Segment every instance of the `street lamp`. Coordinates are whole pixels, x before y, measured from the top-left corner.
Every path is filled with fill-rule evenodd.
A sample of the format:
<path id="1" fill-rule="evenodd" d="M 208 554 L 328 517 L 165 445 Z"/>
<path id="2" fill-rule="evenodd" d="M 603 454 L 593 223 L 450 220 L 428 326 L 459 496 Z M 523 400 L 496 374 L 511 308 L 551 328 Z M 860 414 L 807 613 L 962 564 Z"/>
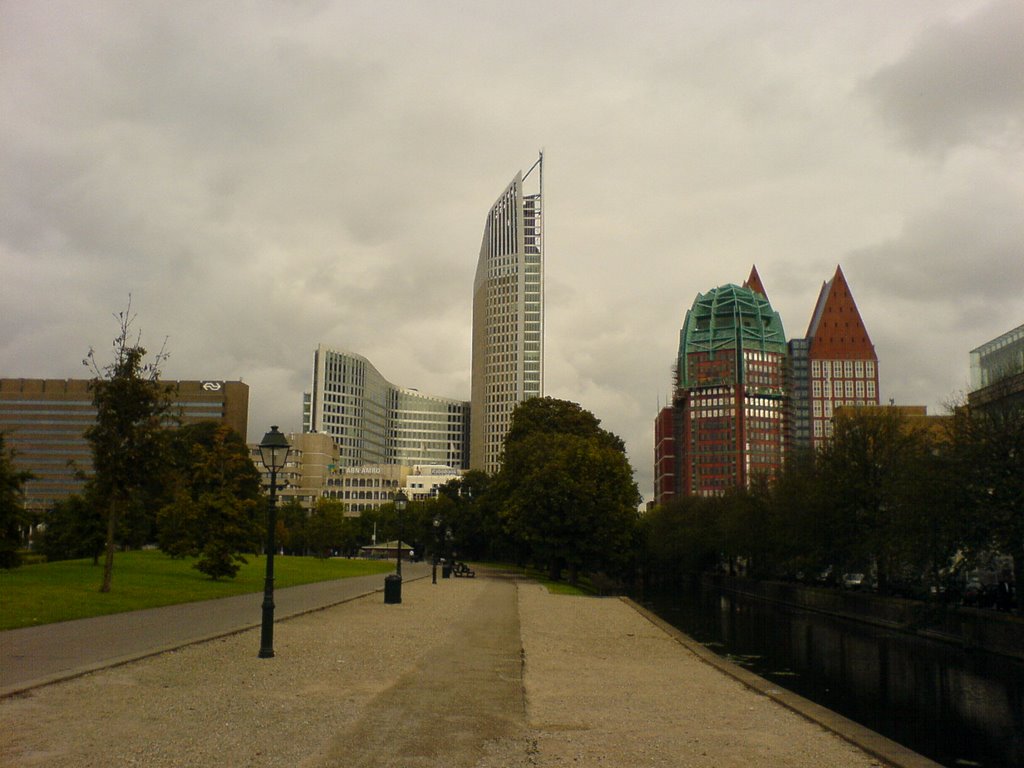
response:
<path id="1" fill-rule="evenodd" d="M 394 507 L 396 512 L 398 527 L 396 573 L 385 576 L 384 603 L 389 604 L 401 603 L 401 592 L 402 580 L 401 569 L 402 547 L 402 515 L 408 500 L 403 491 L 399 490 L 394 499 Z"/>
<path id="2" fill-rule="evenodd" d="M 278 431 L 278 427 L 274 425 L 264 437 L 259 446 L 261 461 L 270 474 L 270 494 L 268 512 L 267 553 L 264 598 L 262 606 L 261 646 L 258 654 L 259 658 L 270 658 L 274 656 L 273 641 L 273 620 L 274 612 L 273 591 L 276 514 L 276 477 L 278 472 L 284 468 L 291 447 L 284 435 Z"/>
<path id="3" fill-rule="evenodd" d="M 395 496 L 394 503 L 398 525 L 398 553 L 396 565 L 396 574 L 400 579 L 402 575 L 402 548 L 403 526 L 402 514 L 406 508 L 407 502 L 407 497 L 402 490 L 399 490 Z"/>
<path id="4" fill-rule="evenodd" d="M 433 517 L 433 524 L 435 539 L 435 544 L 432 567 L 432 584 L 437 584 L 437 567 L 440 554 L 441 540 L 441 533 L 442 519 L 439 513 Z"/>
<path id="5" fill-rule="evenodd" d="M 454 552 L 449 560 L 448 553 L 453 538 L 451 526 L 446 526 L 444 533 L 444 544 L 442 548 L 442 556 L 446 559 L 442 569 L 442 578 L 450 578 L 452 571 L 452 564 L 454 560 Z"/>

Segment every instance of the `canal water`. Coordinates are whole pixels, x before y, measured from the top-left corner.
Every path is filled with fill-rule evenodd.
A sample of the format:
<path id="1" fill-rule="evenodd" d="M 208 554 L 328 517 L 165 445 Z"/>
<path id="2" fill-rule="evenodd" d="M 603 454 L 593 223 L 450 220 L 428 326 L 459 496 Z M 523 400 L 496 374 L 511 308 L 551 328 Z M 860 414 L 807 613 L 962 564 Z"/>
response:
<path id="1" fill-rule="evenodd" d="M 946 643 L 721 591 L 709 585 L 699 585 L 647 601 L 652 610 L 699 642 L 751 671 L 893 739 L 949 768 L 1024 768 L 1024 662 L 980 651 L 969 651 Z"/>

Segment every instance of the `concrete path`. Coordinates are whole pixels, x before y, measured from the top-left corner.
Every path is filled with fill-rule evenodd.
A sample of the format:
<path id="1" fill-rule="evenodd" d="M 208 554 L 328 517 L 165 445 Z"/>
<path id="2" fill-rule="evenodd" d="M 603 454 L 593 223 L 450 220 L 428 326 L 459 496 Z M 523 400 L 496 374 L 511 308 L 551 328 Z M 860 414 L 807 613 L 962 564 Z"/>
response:
<path id="1" fill-rule="evenodd" d="M 226 598 L 151 609 L 0 632 L 0 697 L 105 667 L 112 666 L 257 626 L 261 624 L 263 592 Z M 280 620 L 340 603 L 383 589 L 385 573 L 317 583 L 275 590 L 275 623 Z M 406 582 L 429 575 L 431 567 L 423 562 L 403 565 L 403 576 Z"/>
<path id="2" fill-rule="evenodd" d="M 377 593 L 283 621 L 276 627 L 274 659 L 257 659 L 259 629 L 230 634 L 0 699 L 0 764 L 8 768 L 95 768 L 99 766 L 286 768 L 419 768 L 563 768 L 567 766 L 663 766 L 667 768 L 747 768 L 757 766 L 796 768 L 936 768 L 935 764 L 839 717 L 779 690 L 716 657 L 626 600 L 552 595 L 538 584 L 479 569 L 477 579 L 406 580 L 401 605 L 387 605 Z"/>
<path id="3" fill-rule="evenodd" d="M 321 765 L 351 768 L 415 768 L 421 766 L 475 766 L 484 746 L 520 734 L 525 726 L 520 629 L 515 585 L 509 580 L 482 579 L 477 588 L 484 586 L 435 647 L 431 648 L 418 664 L 397 679 L 393 685 L 369 702 L 355 722 L 332 737 Z"/>

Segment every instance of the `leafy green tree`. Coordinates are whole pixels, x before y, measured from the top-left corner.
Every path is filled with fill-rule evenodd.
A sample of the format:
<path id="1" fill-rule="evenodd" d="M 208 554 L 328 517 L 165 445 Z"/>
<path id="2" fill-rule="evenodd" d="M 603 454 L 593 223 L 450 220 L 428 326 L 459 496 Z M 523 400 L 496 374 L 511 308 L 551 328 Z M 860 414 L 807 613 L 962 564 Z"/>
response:
<path id="1" fill-rule="evenodd" d="M 769 537 L 772 543 L 776 569 L 789 575 L 822 573 L 830 564 L 839 562 L 846 557 L 846 534 L 843 524 L 819 475 L 815 454 L 809 451 L 792 455 L 766 491 L 771 523 Z"/>
<path id="2" fill-rule="evenodd" d="M 242 553 L 257 550 L 260 528 L 258 517 L 260 506 L 259 475 L 241 438 L 226 425 L 210 422 L 183 427 L 172 439 L 178 469 L 171 501 L 162 508 L 159 514 L 161 548 L 173 556 L 199 555 L 195 567 L 212 578 L 233 577 L 245 559 Z"/>
<path id="3" fill-rule="evenodd" d="M 172 416 L 171 387 L 160 383 L 160 366 L 168 355 L 162 349 L 151 362 L 146 362 L 146 349 L 140 345 L 140 337 L 130 339 L 133 319 L 129 309 L 119 313 L 119 332 L 113 343 L 113 361 L 101 368 L 91 348 L 84 362 L 94 373 L 91 389 L 97 414 L 95 423 L 84 433 L 91 445 L 93 473 L 90 484 L 94 497 L 100 501 L 106 527 L 105 554 L 101 592 L 110 592 L 115 550 L 119 541 L 121 520 L 139 506 L 134 503 L 150 489 L 165 463 L 164 423 Z"/>
<path id="4" fill-rule="evenodd" d="M 478 470 L 471 470 L 461 477 L 450 481 L 439 488 L 437 496 L 426 503 L 423 514 L 423 527 L 420 534 L 424 552 L 431 554 L 445 543 L 437 538 L 450 528 L 452 535 L 451 546 L 455 548 L 460 558 L 468 560 L 501 560 L 513 558 L 514 548 L 504 528 L 497 495 L 491 492 L 492 480 L 486 473 Z M 444 531 L 436 532 L 433 527 L 433 518 L 438 515 L 443 522 Z"/>
<path id="5" fill-rule="evenodd" d="M 298 555 L 308 555 L 311 550 L 309 540 L 309 513 L 296 498 L 292 497 L 283 503 L 279 502 L 278 515 L 278 530 L 275 536 L 275 542 L 289 554 Z"/>
<path id="6" fill-rule="evenodd" d="M 320 499 L 316 507 L 308 517 L 308 532 L 311 551 L 319 557 L 328 557 L 333 551 L 349 553 L 359 548 L 358 529 L 353 519 L 345 518 L 345 503 L 336 500 Z"/>
<path id="7" fill-rule="evenodd" d="M 105 526 L 101 511 L 93 499 L 86 496 L 75 494 L 56 502 L 51 510 L 45 515 L 45 523 L 40 540 L 40 549 L 49 562 L 86 557 L 92 558 L 96 565 L 105 547 Z"/>
<path id="8" fill-rule="evenodd" d="M 838 414 L 833 419 L 833 437 L 819 453 L 819 467 L 823 481 L 832 492 L 832 523 L 840 538 L 835 564 L 837 572 L 852 569 L 862 570 L 865 563 L 876 564 L 880 592 L 888 591 L 891 582 L 905 579 L 905 537 L 901 537 L 907 522 L 915 517 L 917 500 L 908 492 L 913 485 L 912 478 L 919 472 L 928 447 L 924 432 L 893 407 L 875 410 L 856 409 Z"/>
<path id="9" fill-rule="evenodd" d="M 643 551 L 641 560 L 645 582 L 657 582 L 667 585 L 678 585 L 685 577 L 699 574 L 717 565 L 721 556 L 721 536 L 718 524 L 718 512 L 709 498 L 691 496 L 682 496 L 656 507 L 641 518 L 640 526 Z"/>
<path id="10" fill-rule="evenodd" d="M 960 411 L 955 415 L 954 432 L 955 467 L 963 482 L 963 512 L 980 535 L 969 542 L 976 551 L 990 547 L 1013 558 L 1014 576 L 1018 592 L 1018 612 L 1024 610 L 1020 596 L 1024 582 L 1024 471 L 1024 407 L 1018 404 Z"/>
<path id="11" fill-rule="evenodd" d="M 24 509 L 23 498 L 24 483 L 31 479 L 31 473 L 15 469 L 12 460 L 13 453 L 5 447 L 4 433 L 0 432 L 0 568 L 9 569 L 20 565 L 20 558 L 18 551 L 21 546 L 23 533 L 29 522 Z"/>
<path id="12" fill-rule="evenodd" d="M 203 542 L 199 557 L 194 567 L 214 579 L 225 577 L 234 578 L 241 565 L 247 562 L 243 552 L 255 549 L 256 528 L 253 520 L 258 504 L 254 499 L 241 499 L 225 489 L 203 492 L 196 502 L 199 527 Z"/>
<path id="13" fill-rule="evenodd" d="M 560 579 L 562 569 L 568 566 L 573 582 L 580 570 L 620 570 L 630 557 L 640 498 L 621 439 L 600 427 L 600 420 L 577 404 L 551 398 L 534 398 L 519 404 L 513 413 L 510 429 L 504 443 L 504 459 L 495 484 L 500 495 L 504 521 L 514 540 L 527 546 L 535 561 L 547 564 L 551 578 Z"/>

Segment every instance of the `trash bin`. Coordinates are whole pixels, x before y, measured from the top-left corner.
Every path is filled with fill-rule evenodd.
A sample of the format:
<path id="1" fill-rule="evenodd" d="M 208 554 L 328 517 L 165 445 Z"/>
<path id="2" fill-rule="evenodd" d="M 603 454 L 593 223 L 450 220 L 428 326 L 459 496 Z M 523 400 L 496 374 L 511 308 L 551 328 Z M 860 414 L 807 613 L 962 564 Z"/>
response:
<path id="1" fill-rule="evenodd" d="M 443 566 L 442 571 L 442 578 L 446 579 L 451 577 L 452 569 L 452 565 L 446 562 Z"/>
<path id="2" fill-rule="evenodd" d="M 385 579 L 384 600 L 385 604 L 398 604 L 402 602 L 401 595 L 402 581 L 402 577 L 396 574 L 389 574 Z"/>

